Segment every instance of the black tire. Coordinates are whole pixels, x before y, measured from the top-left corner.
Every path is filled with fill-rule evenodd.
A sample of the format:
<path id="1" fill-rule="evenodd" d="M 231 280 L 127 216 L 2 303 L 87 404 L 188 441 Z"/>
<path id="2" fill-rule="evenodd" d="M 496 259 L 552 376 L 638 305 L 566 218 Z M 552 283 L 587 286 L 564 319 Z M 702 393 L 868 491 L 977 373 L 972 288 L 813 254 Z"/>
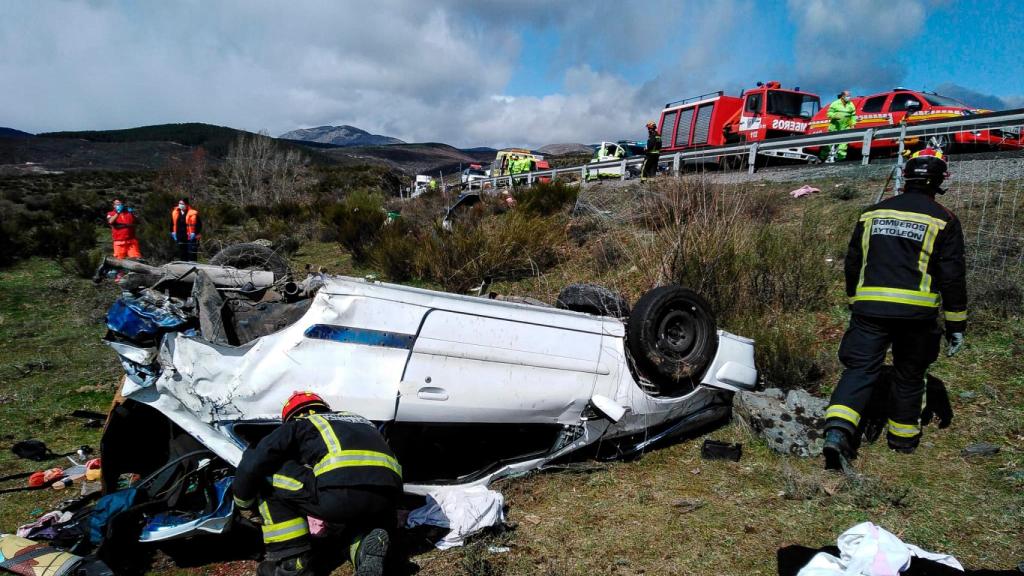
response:
<path id="1" fill-rule="evenodd" d="M 677 286 L 663 286 L 645 293 L 637 302 L 627 324 L 626 344 L 637 370 L 645 377 L 660 385 L 670 385 L 677 388 L 665 389 L 668 393 L 685 391 L 694 386 L 714 357 L 717 347 L 717 325 L 710 306 L 701 296 L 691 290 Z"/>
<path id="2" fill-rule="evenodd" d="M 229 246 L 221 250 L 210 259 L 210 264 L 221 266 L 227 266 L 240 269 L 272 271 L 276 280 L 286 277 L 291 271 L 287 260 L 272 249 L 257 243 L 241 243 Z"/>
<path id="3" fill-rule="evenodd" d="M 567 286 L 560 293 L 555 304 L 557 308 L 597 315 L 624 318 L 630 314 L 630 308 L 628 302 L 620 295 L 602 286 L 590 284 L 579 283 Z"/>

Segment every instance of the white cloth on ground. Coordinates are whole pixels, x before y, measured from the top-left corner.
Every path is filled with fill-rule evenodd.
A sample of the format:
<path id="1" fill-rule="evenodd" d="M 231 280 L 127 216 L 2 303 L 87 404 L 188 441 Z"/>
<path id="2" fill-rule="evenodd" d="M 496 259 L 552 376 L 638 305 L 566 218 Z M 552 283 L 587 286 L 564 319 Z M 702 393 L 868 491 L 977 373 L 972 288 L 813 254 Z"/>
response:
<path id="1" fill-rule="evenodd" d="M 896 576 L 909 567 L 914 556 L 935 561 L 962 571 L 963 567 L 953 556 L 929 552 L 911 544 L 906 544 L 894 535 L 870 522 L 864 522 L 849 529 L 837 538 L 837 545 L 840 550 L 840 558 L 821 552 L 814 556 L 809 563 L 800 570 L 797 576 Z"/>
<path id="2" fill-rule="evenodd" d="M 436 548 L 443 550 L 462 545 L 466 537 L 484 528 L 504 522 L 504 500 L 502 494 L 482 486 L 441 488 L 428 493 L 425 505 L 410 512 L 405 525 L 410 528 L 422 525 L 432 525 L 451 529 L 445 538 L 435 543 Z"/>
<path id="3" fill-rule="evenodd" d="M 790 194 L 793 198 L 798 198 L 820 192 L 820 189 L 807 185 L 805 185 L 797 189 L 791 191 Z"/>

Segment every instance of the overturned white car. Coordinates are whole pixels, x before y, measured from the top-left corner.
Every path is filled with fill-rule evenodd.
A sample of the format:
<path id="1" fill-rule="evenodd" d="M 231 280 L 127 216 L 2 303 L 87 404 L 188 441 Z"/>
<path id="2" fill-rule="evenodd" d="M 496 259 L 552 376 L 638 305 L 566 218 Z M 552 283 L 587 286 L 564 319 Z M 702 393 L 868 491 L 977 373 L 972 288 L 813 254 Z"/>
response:
<path id="1" fill-rule="evenodd" d="M 596 287 L 574 284 L 559 297 L 559 308 L 438 292 L 346 277 L 312 275 L 302 284 L 283 282 L 261 287 L 252 273 L 198 265 L 191 270 L 195 285 L 178 295 L 159 286 L 124 293 L 108 314 L 108 343 L 118 352 L 127 374 L 102 442 L 105 477 L 114 478 L 125 471 L 148 475 L 183 454 L 204 453 L 203 467 L 222 467 L 227 477 L 246 447 L 276 427 L 283 402 L 297 389 L 321 394 L 334 409 L 356 412 L 377 423 L 402 464 L 407 493 L 424 493 L 439 484 L 486 483 L 507 475 L 536 468 L 585 448 L 609 457 L 635 454 L 658 441 L 718 420 L 728 413 L 730 392 L 756 386 L 753 341 L 718 330 L 707 304 L 691 291 L 671 285 L 645 293 L 629 313 L 620 297 Z M 217 496 L 207 509 L 183 516 L 182 523 L 165 522 L 142 536 L 157 539 L 185 535 L 196 529 L 219 530 L 224 526 L 209 522 L 229 512 Z"/>

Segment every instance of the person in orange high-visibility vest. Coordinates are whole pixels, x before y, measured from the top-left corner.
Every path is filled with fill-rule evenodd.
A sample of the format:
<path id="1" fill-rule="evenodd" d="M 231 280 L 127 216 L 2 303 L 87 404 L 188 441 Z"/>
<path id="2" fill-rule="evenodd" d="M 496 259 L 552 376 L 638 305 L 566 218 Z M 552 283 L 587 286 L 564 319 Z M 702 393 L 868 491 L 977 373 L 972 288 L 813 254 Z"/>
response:
<path id="1" fill-rule="evenodd" d="M 196 209 L 190 206 L 187 198 L 181 198 L 171 212 L 171 227 L 170 234 L 176 245 L 178 259 L 184 261 L 197 261 L 198 247 L 202 230 L 202 224 L 199 213 Z"/>
<path id="2" fill-rule="evenodd" d="M 111 229 L 113 245 L 113 257 L 119 259 L 141 259 L 139 244 L 135 232 L 136 222 L 133 209 L 125 206 L 121 199 L 114 199 L 113 204 L 113 209 L 107 213 L 106 220 Z"/>

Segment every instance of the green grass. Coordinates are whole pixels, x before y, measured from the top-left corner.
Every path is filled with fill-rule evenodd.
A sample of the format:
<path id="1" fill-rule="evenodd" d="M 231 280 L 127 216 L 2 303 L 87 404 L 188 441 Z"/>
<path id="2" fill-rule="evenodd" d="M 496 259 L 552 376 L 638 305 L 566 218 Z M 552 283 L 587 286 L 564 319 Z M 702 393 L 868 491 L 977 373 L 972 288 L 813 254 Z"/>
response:
<path id="1" fill-rule="evenodd" d="M 9 450 L 15 442 L 30 438 L 42 439 L 54 452 L 66 452 L 85 444 L 99 450 L 99 430 L 83 428 L 82 422 L 68 415 L 77 408 L 107 412 L 122 371 L 115 354 L 99 341 L 105 332 L 103 315 L 116 294 L 109 284 L 97 287 L 90 282 L 68 276 L 53 262 L 34 259 L 0 272 L 0 432 L 0 475 L 70 464 L 65 460 L 40 463 L 17 459 Z M 37 510 L 48 511 L 52 505 L 69 496 L 67 492 L 47 490 L 0 496 L 0 531 L 12 531 L 17 525 L 30 521 Z"/>
<path id="2" fill-rule="evenodd" d="M 973 316 L 965 351 L 955 359 L 941 358 L 932 370 L 948 383 L 955 413 L 952 427 L 942 431 L 928 425 L 921 448 L 911 456 L 892 454 L 883 443 L 865 447 L 856 465 L 862 476 L 852 481 L 820 469 L 821 461 L 780 457 L 736 423 L 708 433 L 707 437 L 744 444 L 744 458 L 738 463 L 701 460 L 699 436 L 649 453 L 637 461 L 602 464 L 590 473 L 542 473 L 496 483 L 509 505 L 509 520 L 517 525 L 511 533 L 481 538 L 462 549 L 422 554 L 414 558 L 423 576 L 457 574 L 519 575 L 606 574 L 775 574 L 775 549 L 788 544 L 825 545 L 854 523 L 870 520 L 923 548 L 952 553 L 970 568 L 1011 568 L 1024 557 L 1024 482 L 1011 476 L 1024 470 L 1024 319 Z M 98 447 L 98 433 L 64 416 L 76 408 L 106 410 L 121 371 L 113 353 L 101 344 L 103 311 L 114 296 L 113 289 L 66 276 L 51 262 L 30 259 L 0 274 L 0 474 L 29 469 L 35 464 L 14 460 L 8 449 L 14 441 L 36 436 L 60 451 L 85 443 Z M 634 301 L 650 280 L 628 256 L 611 266 L 595 263 L 589 239 L 585 245 L 563 245 L 559 265 L 539 276 L 493 285 L 492 290 L 552 301 L 565 284 L 580 281 L 600 282 L 620 290 Z M 846 318 L 838 275 L 827 306 L 816 312 L 786 312 L 787 324 L 817 327 L 815 353 L 830 357 L 820 387 L 826 394 L 837 377 L 834 355 Z M 66 496 L 48 491 L 0 496 L 0 531 L 11 531 Z M 329 273 L 365 276 L 376 271 L 355 265 L 337 243 L 307 243 L 294 256 L 293 267 L 324 266 Z M 813 207 L 833 209 L 831 221 L 846 230 L 845 211 L 871 192 L 863 189 L 855 200 L 840 203 L 824 194 L 802 201 L 779 201 L 777 220 L 799 222 L 802 210 Z M 252 570 L 251 562 L 180 570 L 163 562 L 155 570 L 162 574 L 239 573 Z M 965 459 L 959 453 L 967 445 L 981 440 L 1001 445 L 1001 453 L 991 458 Z M 700 500 L 705 506 L 689 513 L 672 505 L 680 499 Z M 487 545 L 510 546 L 509 553 L 489 553 Z M 45 371 L 30 371 L 28 365 L 49 366 Z M 619 231 L 598 232 L 613 240 Z"/>

